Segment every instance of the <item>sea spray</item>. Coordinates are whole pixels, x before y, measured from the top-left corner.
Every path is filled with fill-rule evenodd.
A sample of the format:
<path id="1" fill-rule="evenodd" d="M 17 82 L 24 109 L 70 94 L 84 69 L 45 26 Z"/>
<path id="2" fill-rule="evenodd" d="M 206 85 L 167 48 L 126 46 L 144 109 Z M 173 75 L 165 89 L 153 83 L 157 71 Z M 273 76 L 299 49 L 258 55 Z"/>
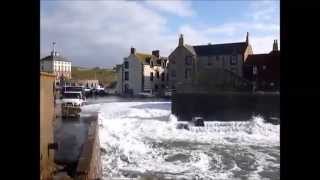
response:
<path id="1" fill-rule="evenodd" d="M 176 128 L 179 122 L 176 116 L 172 115 L 170 111 L 171 102 L 120 102 L 102 104 L 99 110 L 100 136 L 101 146 L 107 151 L 103 158 L 104 173 L 105 178 L 116 177 L 140 177 L 144 175 L 150 175 L 175 179 L 183 177 L 187 179 L 197 177 L 208 179 L 240 179 L 245 174 L 252 177 L 260 177 L 260 173 L 264 171 L 278 173 L 278 168 L 279 162 L 278 153 L 280 126 L 267 123 L 260 117 L 254 117 L 247 121 L 222 122 L 216 121 L 205 121 L 205 127 L 190 127 L 190 131 Z"/>

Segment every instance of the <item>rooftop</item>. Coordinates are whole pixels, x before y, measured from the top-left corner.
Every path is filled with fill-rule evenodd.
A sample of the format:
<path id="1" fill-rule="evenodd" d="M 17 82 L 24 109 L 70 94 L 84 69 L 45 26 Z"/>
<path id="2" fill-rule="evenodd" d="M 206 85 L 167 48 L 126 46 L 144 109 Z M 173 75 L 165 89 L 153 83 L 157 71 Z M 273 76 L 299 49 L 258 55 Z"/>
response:
<path id="1" fill-rule="evenodd" d="M 59 55 L 60 56 L 56 56 L 50 55 L 48 56 L 47 56 L 41 59 L 43 61 L 58 61 L 71 62 L 71 61 L 64 57 Z"/>
<path id="2" fill-rule="evenodd" d="M 184 46 L 187 48 L 193 53 L 199 56 L 217 55 L 232 54 L 243 54 L 245 51 L 248 45 L 246 42 L 238 42 L 234 43 L 230 43 L 218 44 L 200 45 L 192 46 L 188 45 Z"/>

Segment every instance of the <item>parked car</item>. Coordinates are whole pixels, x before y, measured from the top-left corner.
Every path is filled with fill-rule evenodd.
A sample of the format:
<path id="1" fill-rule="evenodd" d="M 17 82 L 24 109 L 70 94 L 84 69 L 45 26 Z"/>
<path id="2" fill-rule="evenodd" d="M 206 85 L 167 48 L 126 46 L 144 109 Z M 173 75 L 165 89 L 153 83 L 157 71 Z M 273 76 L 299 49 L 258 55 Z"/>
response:
<path id="1" fill-rule="evenodd" d="M 86 101 L 85 97 L 83 96 L 82 92 L 74 91 L 67 91 L 63 93 L 61 99 L 62 105 L 66 104 L 74 106 L 79 106 L 79 107 L 83 105 Z"/>
<path id="2" fill-rule="evenodd" d="M 145 92 L 141 92 L 136 95 L 139 97 L 147 98 L 150 97 L 155 97 L 154 93 L 153 95 L 151 91 L 143 91 Z"/>

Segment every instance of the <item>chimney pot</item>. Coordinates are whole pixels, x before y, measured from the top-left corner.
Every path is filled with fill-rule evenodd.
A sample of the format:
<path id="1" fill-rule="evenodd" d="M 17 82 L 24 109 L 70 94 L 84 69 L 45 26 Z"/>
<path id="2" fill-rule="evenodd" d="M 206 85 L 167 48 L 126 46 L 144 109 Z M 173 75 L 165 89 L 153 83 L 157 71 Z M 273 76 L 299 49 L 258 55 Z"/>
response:
<path id="1" fill-rule="evenodd" d="M 135 54 L 135 48 L 131 47 L 131 52 L 130 50 L 131 54 Z"/>
<path id="2" fill-rule="evenodd" d="M 159 52 L 161 51 L 157 50 L 153 50 L 155 51 L 152 51 L 152 55 L 156 56 L 158 59 L 160 57 L 160 53 Z"/>

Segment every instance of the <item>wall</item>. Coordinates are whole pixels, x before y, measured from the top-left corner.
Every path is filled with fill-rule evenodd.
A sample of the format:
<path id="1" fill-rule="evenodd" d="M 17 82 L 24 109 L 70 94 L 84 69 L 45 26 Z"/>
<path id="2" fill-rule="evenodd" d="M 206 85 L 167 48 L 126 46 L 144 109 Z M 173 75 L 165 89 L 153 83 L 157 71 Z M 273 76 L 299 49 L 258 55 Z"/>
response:
<path id="1" fill-rule="evenodd" d="M 166 72 L 164 68 L 161 66 L 155 66 L 152 68 L 151 69 L 150 65 L 144 65 L 144 90 L 153 90 L 151 91 L 155 92 L 155 84 L 156 86 L 157 84 L 160 91 L 162 85 L 167 86 L 166 76 Z M 164 73 L 165 73 L 165 77 L 163 82 L 161 79 L 161 74 Z M 153 72 L 153 81 L 150 81 L 150 73 Z M 160 72 L 159 73 L 159 80 L 156 76 L 156 71 Z"/>
<path id="2" fill-rule="evenodd" d="M 199 70 L 200 71 L 204 69 L 220 68 L 227 69 L 234 72 L 234 73 L 241 77 L 242 77 L 242 72 L 243 60 L 241 55 L 240 54 L 236 54 L 235 57 L 237 62 L 235 65 L 231 65 L 230 62 L 230 58 L 234 57 L 232 56 L 234 55 L 225 55 L 207 56 L 198 56 L 197 59 Z M 211 63 L 211 65 L 208 65 L 208 61 L 212 62 Z M 232 70 L 233 67 L 236 70 L 234 71 Z"/>
<path id="3" fill-rule="evenodd" d="M 48 149 L 49 143 L 53 143 L 53 131 L 54 109 L 54 89 L 53 85 L 54 83 L 55 75 L 47 73 L 42 72 L 40 75 L 40 175 L 41 179 L 49 179 L 52 177 L 54 158 L 54 151 Z"/>
<path id="4" fill-rule="evenodd" d="M 71 78 L 71 62 L 61 61 L 53 61 L 54 68 L 53 69 L 57 76 L 57 78 L 58 80 L 63 73 L 63 75 L 64 77 Z"/>
<path id="5" fill-rule="evenodd" d="M 142 90 L 142 69 L 142 65 L 140 61 L 133 55 L 130 55 L 127 59 L 129 63 L 129 69 L 125 69 L 124 67 L 124 71 L 123 76 L 126 76 L 124 75 L 126 71 L 129 72 L 129 80 L 127 81 L 124 80 L 123 83 L 123 88 L 127 82 L 128 85 L 129 83 L 129 89 L 132 89 L 134 94 L 140 93 Z"/>
<path id="6" fill-rule="evenodd" d="M 243 120 L 249 120 L 253 114 L 259 114 L 265 117 L 269 122 L 271 117 L 276 117 L 280 118 L 280 94 L 273 93 L 263 94 L 242 93 L 230 92 L 218 92 L 216 93 L 182 93 L 174 94 L 172 98 L 172 113 L 178 116 L 180 120 L 191 120 L 192 117 L 197 116 L 201 116 L 208 120 L 232 121 Z"/>
<path id="7" fill-rule="evenodd" d="M 116 76 L 117 80 L 116 90 L 117 92 L 115 93 L 120 94 L 124 93 L 123 92 L 122 87 L 123 89 L 123 78 L 124 78 L 123 76 L 122 65 L 117 65 L 117 72 Z"/>
<path id="8" fill-rule="evenodd" d="M 169 79 L 169 84 L 170 88 L 180 82 L 190 82 L 191 80 L 192 79 L 186 80 L 185 79 L 185 69 L 186 67 L 191 68 L 194 72 L 194 67 L 193 65 L 195 61 L 193 57 L 193 61 L 192 65 L 185 65 L 185 57 L 188 56 L 194 56 L 183 46 L 179 46 L 169 55 L 169 59 L 168 72 L 170 76 Z M 172 75 L 172 71 L 173 69 L 176 73 L 176 77 L 173 77 Z M 175 60 L 175 64 L 171 61 Z"/>
<path id="9" fill-rule="evenodd" d="M 46 72 L 53 72 L 53 61 L 47 60 L 41 60 L 40 63 L 41 61 L 40 66 L 40 70 Z"/>
<path id="10" fill-rule="evenodd" d="M 102 168 L 100 152 L 100 144 L 98 132 L 98 128 L 97 117 L 93 117 L 97 120 L 92 121 L 88 131 L 88 136 L 86 142 L 84 143 L 82 152 L 80 156 L 77 168 L 76 176 L 75 179 L 78 180 L 92 180 L 102 178 Z"/>

